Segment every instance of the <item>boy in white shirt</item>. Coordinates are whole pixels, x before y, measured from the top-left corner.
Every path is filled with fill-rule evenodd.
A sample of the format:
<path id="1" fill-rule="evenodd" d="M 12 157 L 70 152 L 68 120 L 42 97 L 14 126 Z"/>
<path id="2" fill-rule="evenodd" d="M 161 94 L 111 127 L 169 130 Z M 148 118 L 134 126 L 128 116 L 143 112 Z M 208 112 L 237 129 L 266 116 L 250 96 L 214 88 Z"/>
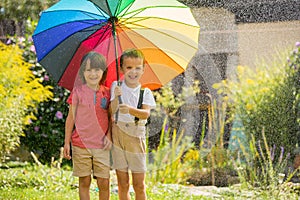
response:
<path id="1" fill-rule="evenodd" d="M 120 200 L 126 199 L 126 200 L 130 199 L 129 190 L 129 170 L 131 170 L 132 174 L 133 187 L 135 192 L 135 200 L 141 200 L 146 199 L 145 181 L 146 165 L 146 145 L 145 140 L 146 128 L 145 126 L 147 119 L 150 115 L 150 110 L 156 106 L 153 95 L 150 89 L 144 87 L 143 99 L 141 108 L 137 108 L 141 89 L 140 79 L 144 72 L 145 59 L 143 54 L 140 50 L 134 49 L 130 49 L 123 52 L 120 59 L 120 64 L 121 70 L 124 75 L 124 80 L 120 87 L 115 81 L 111 87 L 111 110 L 113 117 L 116 112 L 118 112 L 118 120 L 113 123 L 112 132 L 113 147 L 112 151 L 113 167 L 116 171 L 118 183 L 118 191 Z M 119 103 L 118 97 L 121 96 L 122 103 Z"/>

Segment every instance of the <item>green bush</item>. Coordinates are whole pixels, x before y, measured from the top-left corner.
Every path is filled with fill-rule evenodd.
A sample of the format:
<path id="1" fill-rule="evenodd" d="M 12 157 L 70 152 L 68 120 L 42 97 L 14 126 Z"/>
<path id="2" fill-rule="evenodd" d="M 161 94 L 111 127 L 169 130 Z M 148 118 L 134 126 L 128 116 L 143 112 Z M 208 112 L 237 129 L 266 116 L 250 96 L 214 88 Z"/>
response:
<path id="1" fill-rule="evenodd" d="M 298 42 L 296 48 L 289 57 L 288 61 L 285 61 L 286 55 L 281 55 L 279 61 L 274 61 L 273 65 L 264 65 L 258 66 L 256 70 L 252 70 L 246 67 L 238 66 L 237 75 L 237 80 L 226 80 L 214 86 L 225 96 L 223 100 L 227 100 L 232 109 L 234 115 L 241 119 L 244 131 L 250 140 L 253 133 L 256 138 L 262 138 L 262 132 L 265 133 L 269 146 L 284 147 L 286 152 L 292 152 L 296 146 L 299 135 L 299 77 L 300 62 L 299 58 L 300 52 Z"/>
<path id="2" fill-rule="evenodd" d="M 16 45 L 7 45 L 0 43 L 0 100 L 0 155 L 1 157 L 13 150 L 20 144 L 19 137 L 23 135 L 23 131 L 24 125 L 28 124 L 29 121 L 34 118 L 34 114 L 36 106 L 39 102 L 43 102 L 52 97 L 51 88 L 50 86 L 43 86 L 38 79 L 34 76 L 30 70 L 30 64 L 23 59 L 22 55 L 23 51 Z"/>
<path id="3" fill-rule="evenodd" d="M 34 119 L 30 120 L 28 124 L 23 129 L 24 133 L 20 139 L 22 145 L 26 146 L 28 150 L 34 152 L 38 156 L 40 161 L 45 164 L 50 164 L 52 157 L 59 158 L 59 148 L 63 146 L 64 138 L 64 131 L 65 119 L 67 115 L 68 107 L 66 100 L 69 95 L 69 91 L 57 85 L 43 67 L 37 62 L 34 45 L 31 36 L 36 25 L 36 22 L 27 20 L 26 31 L 25 37 L 11 38 L 6 42 L 9 44 L 16 44 L 23 49 L 23 57 L 30 65 L 30 69 L 35 78 L 44 86 L 50 85 L 52 88 L 53 98 L 38 104 L 34 109 L 36 110 Z"/>
<path id="4" fill-rule="evenodd" d="M 179 183 L 183 181 L 186 177 L 186 170 L 183 165 L 182 160 L 181 160 L 184 154 L 188 149 L 192 147 L 191 138 L 187 137 L 184 137 L 184 133 L 183 131 L 179 134 L 177 134 L 177 130 L 167 126 L 168 121 L 166 117 L 163 124 L 159 143 L 158 148 L 149 152 L 153 160 L 149 160 L 149 180 L 154 183 Z"/>

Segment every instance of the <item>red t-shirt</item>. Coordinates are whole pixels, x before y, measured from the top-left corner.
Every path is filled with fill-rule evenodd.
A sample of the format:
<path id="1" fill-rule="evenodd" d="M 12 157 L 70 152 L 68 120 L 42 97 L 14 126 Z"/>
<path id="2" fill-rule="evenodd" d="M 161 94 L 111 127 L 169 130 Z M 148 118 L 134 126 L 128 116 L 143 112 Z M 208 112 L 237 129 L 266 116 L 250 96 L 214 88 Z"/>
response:
<path id="1" fill-rule="evenodd" d="M 77 108 L 74 112 L 75 116 L 75 128 L 72 134 L 72 145 L 77 146 L 83 148 L 103 148 L 104 138 L 108 130 L 109 123 L 108 116 L 108 110 L 110 99 L 110 92 L 108 88 L 101 85 L 99 90 L 95 91 L 90 88 L 86 85 L 82 85 L 73 89 L 66 103 L 68 103 Z"/>

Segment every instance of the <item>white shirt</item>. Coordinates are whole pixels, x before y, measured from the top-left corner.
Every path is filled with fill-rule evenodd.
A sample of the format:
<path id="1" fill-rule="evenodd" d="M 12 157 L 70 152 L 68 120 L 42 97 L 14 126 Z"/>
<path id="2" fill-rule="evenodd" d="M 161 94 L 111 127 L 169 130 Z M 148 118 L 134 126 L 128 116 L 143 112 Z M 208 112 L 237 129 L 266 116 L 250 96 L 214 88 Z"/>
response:
<path id="1" fill-rule="evenodd" d="M 139 85 L 135 88 L 129 88 L 124 81 L 123 81 L 121 85 L 122 96 L 121 97 L 123 104 L 126 104 L 133 107 L 137 108 L 141 86 L 142 85 Z M 148 88 L 144 88 L 143 100 L 142 104 L 150 106 L 151 109 L 154 109 L 156 106 L 155 100 L 151 90 Z M 125 122 L 134 122 L 134 116 L 129 114 L 130 113 L 124 114 L 123 114 L 119 112 L 118 115 L 118 121 Z M 118 81 L 114 81 L 111 86 L 111 100 L 112 102 L 115 98 L 114 91 Z M 141 123 L 146 123 L 146 120 L 140 120 Z M 113 117 L 115 118 L 115 114 Z"/>

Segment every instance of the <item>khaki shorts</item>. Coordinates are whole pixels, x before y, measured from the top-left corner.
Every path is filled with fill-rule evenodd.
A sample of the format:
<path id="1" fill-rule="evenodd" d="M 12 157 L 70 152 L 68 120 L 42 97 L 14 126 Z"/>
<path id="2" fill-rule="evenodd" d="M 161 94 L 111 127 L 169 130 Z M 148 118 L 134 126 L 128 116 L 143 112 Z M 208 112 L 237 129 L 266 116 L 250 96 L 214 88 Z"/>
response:
<path id="1" fill-rule="evenodd" d="M 105 178 L 109 178 L 110 176 L 110 151 L 101 149 L 91 149 L 81 148 L 76 146 L 72 146 L 72 150 L 73 172 L 73 176 L 82 177 L 88 176 L 92 174 L 93 174 L 94 177 Z"/>
<path id="2" fill-rule="evenodd" d="M 147 169 L 146 168 L 146 155 L 145 132 L 145 128 L 137 126 L 134 123 L 130 124 L 124 124 L 118 122 L 118 124 L 113 124 L 112 130 L 112 134 L 113 146 L 112 150 L 113 168 L 121 171 L 125 171 L 130 170 L 134 173 L 145 173 Z"/>

